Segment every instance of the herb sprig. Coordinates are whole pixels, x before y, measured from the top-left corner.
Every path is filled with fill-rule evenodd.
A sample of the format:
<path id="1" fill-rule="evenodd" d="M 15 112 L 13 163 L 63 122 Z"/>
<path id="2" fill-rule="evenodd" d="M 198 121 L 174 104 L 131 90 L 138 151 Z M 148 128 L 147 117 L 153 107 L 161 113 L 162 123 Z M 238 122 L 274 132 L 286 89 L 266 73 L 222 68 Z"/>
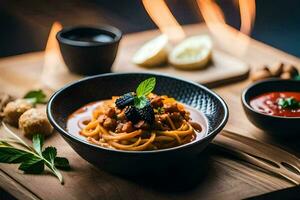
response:
<path id="1" fill-rule="evenodd" d="M 69 162 L 66 158 L 57 156 L 57 151 L 55 147 L 48 147 L 44 149 L 43 148 L 44 139 L 42 135 L 38 134 L 34 134 L 32 141 L 32 146 L 28 145 L 27 143 L 14 133 L 2 122 L 2 125 L 6 131 L 13 138 L 5 139 L 0 139 L 0 163 L 16 164 L 20 164 L 19 169 L 25 173 L 30 174 L 40 174 L 44 172 L 46 166 L 59 180 L 63 185 L 64 181 L 62 175 L 58 169 L 65 170 L 69 170 L 70 168 Z"/>
<path id="2" fill-rule="evenodd" d="M 290 98 L 281 98 L 278 100 L 278 104 L 281 108 L 294 109 L 300 108 L 300 102 L 298 101 L 293 97 L 288 97 Z"/>
<path id="3" fill-rule="evenodd" d="M 147 105 L 148 101 L 147 97 L 146 96 L 151 93 L 154 89 L 156 84 L 156 79 L 155 77 L 151 77 L 151 78 L 145 80 L 139 84 L 136 90 L 136 95 L 134 99 L 134 106 L 137 108 L 141 109 Z"/>
<path id="4" fill-rule="evenodd" d="M 47 103 L 46 97 L 47 97 L 42 90 L 32 90 L 28 92 L 27 92 L 23 98 L 28 100 L 34 104 L 34 105 L 37 104 L 43 104 Z"/>

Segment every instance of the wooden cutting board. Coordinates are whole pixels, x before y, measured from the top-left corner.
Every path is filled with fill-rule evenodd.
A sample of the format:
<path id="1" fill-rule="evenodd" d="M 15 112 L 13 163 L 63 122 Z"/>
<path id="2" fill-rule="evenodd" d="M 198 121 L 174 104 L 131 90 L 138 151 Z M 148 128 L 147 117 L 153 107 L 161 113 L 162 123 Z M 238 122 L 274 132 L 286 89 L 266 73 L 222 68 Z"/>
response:
<path id="1" fill-rule="evenodd" d="M 65 141 L 56 133 L 46 141 L 46 146 L 51 145 L 56 146 L 60 156 L 65 156 L 70 160 L 72 171 L 63 173 L 65 180 L 65 185 L 60 185 L 56 178 L 48 174 L 40 175 L 25 175 L 20 172 L 15 165 L 0 164 L 0 186 L 17 198 L 22 199 L 143 199 L 161 200 L 166 199 L 241 199 L 266 193 L 293 186 L 292 184 L 263 172 L 249 165 L 210 148 L 203 152 L 199 157 L 208 159 L 204 164 L 193 163 L 192 166 L 186 166 L 185 170 L 179 171 L 173 176 L 166 179 L 159 177 L 151 179 L 140 177 L 135 179 L 116 176 L 100 170 L 88 163 L 77 155 Z M 44 52 L 29 54 L 0 59 L 0 92 L 6 92 L 20 97 L 27 91 L 33 88 L 41 87 L 41 77 L 44 60 Z M 243 135 L 284 148 L 299 155 L 300 149 L 299 140 L 282 141 L 271 137 L 254 127 L 247 119 L 243 111 L 240 101 L 240 95 L 243 89 L 249 84 L 248 80 L 234 84 L 214 89 L 227 103 L 231 114 L 226 128 Z M 251 39 L 248 52 L 239 58 L 253 66 L 259 64 L 270 64 L 279 60 L 295 64 L 299 63 L 299 59 L 257 42 Z M 205 25 L 193 25 L 185 27 L 200 33 L 208 33 Z M 136 39 L 139 34 L 135 34 L 136 37 L 128 36 L 128 43 Z M 232 48 L 232 54 L 240 51 Z M 0 135 L 3 136 L 3 130 L 0 129 Z M 148 35 L 147 31 L 140 35 Z M 218 50 L 221 46 L 216 43 Z M 149 36 L 154 32 L 150 31 Z"/>
<path id="2" fill-rule="evenodd" d="M 151 69 L 147 69 L 134 64 L 131 60 L 135 52 L 147 41 L 152 39 L 160 34 L 160 32 L 156 30 L 139 33 L 135 33 L 127 35 L 123 38 L 119 49 L 118 56 L 113 67 L 113 72 L 145 72 L 149 71 L 154 72 L 167 74 L 183 78 L 209 86 L 215 86 L 235 81 L 241 80 L 247 78 L 249 70 L 248 64 L 218 48 L 217 41 L 213 38 L 215 43 L 212 56 L 212 61 L 207 68 L 199 70 L 189 71 L 185 71 L 177 69 L 169 65 L 158 67 Z M 193 29 L 186 27 L 184 29 L 187 35 L 187 37 L 193 35 L 199 35 L 200 33 L 198 29 Z"/>

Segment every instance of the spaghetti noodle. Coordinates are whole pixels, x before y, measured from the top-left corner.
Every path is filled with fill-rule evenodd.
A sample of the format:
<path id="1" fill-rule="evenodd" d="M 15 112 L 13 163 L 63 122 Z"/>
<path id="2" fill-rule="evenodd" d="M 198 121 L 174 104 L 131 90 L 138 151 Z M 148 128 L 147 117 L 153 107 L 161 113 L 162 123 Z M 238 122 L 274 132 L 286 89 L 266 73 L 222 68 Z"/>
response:
<path id="1" fill-rule="evenodd" d="M 105 101 L 94 109 L 90 120 L 85 120 L 86 125 L 81 129 L 80 134 L 86 137 L 88 141 L 94 144 L 109 148 L 132 151 L 137 151 L 161 149 L 169 148 L 184 144 L 193 141 L 196 137 L 196 133 L 192 125 L 189 113 L 184 107 L 184 106 L 172 98 L 165 96 L 159 96 L 151 93 L 148 97 L 154 112 L 154 120 L 151 124 L 142 119 L 135 123 L 127 119 L 125 113 L 127 107 L 121 109 L 117 108 L 115 103 L 116 97 Z"/>

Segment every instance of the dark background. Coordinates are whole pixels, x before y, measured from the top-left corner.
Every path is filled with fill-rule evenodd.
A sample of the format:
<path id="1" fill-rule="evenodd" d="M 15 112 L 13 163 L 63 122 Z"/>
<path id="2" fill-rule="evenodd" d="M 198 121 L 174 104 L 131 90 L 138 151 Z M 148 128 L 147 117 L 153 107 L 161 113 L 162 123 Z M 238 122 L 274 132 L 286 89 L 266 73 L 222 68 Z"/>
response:
<path id="1" fill-rule="evenodd" d="M 34 51 L 39 51 L 44 49 L 50 28 L 54 21 L 59 21 L 65 26 L 84 24 L 91 24 L 95 25 L 104 23 L 116 26 L 126 33 L 134 32 L 156 28 L 154 24 L 148 16 L 143 8 L 141 0 L 96 0 L 98 1 L 82 0 L 63 1 L 55 0 L 46 1 L 34 0 L 26 0 L 21 1 L 13 0 L 0 0 L 0 57 L 14 55 Z M 300 4 L 300 0 L 256 0 L 257 10 L 255 25 L 251 36 L 256 39 L 288 52 L 296 56 L 300 56 L 300 43 L 299 39 L 300 31 L 300 17 L 299 12 Z M 166 0 L 170 8 L 180 24 L 188 24 L 203 21 L 194 0 Z M 235 0 L 217 0 L 224 10 L 227 22 L 234 27 L 239 27 L 239 13 L 236 7 L 231 3 Z"/>
<path id="2" fill-rule="evenodd" d="M 35 51 L 39 51 L 44 49 L 51 26 L 54 21 L 59 21 L 65 26 L 83 24 L 87 25 L 108 24 L 113 25 L 121 29 L 125 33 L 141 31 L 156 28 L 154 24 L 148 16 L 144 9 L 140 0 L 98 0 L 94 1 L 88 0 L 50 0 L 46 1 L 36 0 L 26 0 L 21 1 L 13 0 L 0 0 L 0 57 L 15 55 Z M 300 0 L 256 0 L 256 21 L 251 36 L 256 39 L 280 49 L 289 53 L 300 57 L 300 17 L 299 12 L 300 4 Z M 197 23 L 203 21 L 200 14 L 197 6 L 194 0 L 165 0 L 180 24 L 186 24 Z M 235 0 L 217 0 L 224 10 L 227 22 L 234 27 L 239 27 L 240 22 L 238 9 L 231 3 Z M 0 199 L 11 199 L 11 197 L 0 189 Z"/>

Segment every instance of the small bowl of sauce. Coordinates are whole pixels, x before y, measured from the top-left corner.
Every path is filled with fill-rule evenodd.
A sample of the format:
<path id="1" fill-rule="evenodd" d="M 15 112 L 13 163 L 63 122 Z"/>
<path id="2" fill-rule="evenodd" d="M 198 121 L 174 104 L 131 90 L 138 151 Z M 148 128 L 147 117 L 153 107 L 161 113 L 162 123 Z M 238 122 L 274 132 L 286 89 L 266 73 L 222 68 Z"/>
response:
<path id="1" fill-rule="evenodd" d="M 244 110 L 248 118 L 254 125 L 263 130 L 270 133 L 282 136 L 287 135 L 296 134 L 300 135 L 300 81 L 290 80 L 284 80 L 272 79 L 270 80 L 262 81 L 254 84 L 249 87 L 245 89 L 242 95 L 242 102 Z"/>
<path id="2" fill-rule="evenodd" d="M 280 92 L 268 92 L 255 97 L 250 100 L 250 106 L 255 110 L 259 112 L 274 116 L 289 117 L 300 117 L 300 92 L 289 92 L 284 91 Z"/>
<path id="3" fill-rule="evenodd" d="M 111 71 L 111 67 L 116 57 L 119 43 L 120 39 L 121 41 L 122 34 L 120 30 L 116 28 L 111 26 L 104 25 L 102 26 L 93 27 L 87 26 L 77 26 L 73 27 L 65 28 L 58 32 L 56 37 L 59 43 L 60 48 L 64 61 L 70 72 L 77 74 L 84 75 L 94 75 L 99 74 L 106 73 Z"/>

